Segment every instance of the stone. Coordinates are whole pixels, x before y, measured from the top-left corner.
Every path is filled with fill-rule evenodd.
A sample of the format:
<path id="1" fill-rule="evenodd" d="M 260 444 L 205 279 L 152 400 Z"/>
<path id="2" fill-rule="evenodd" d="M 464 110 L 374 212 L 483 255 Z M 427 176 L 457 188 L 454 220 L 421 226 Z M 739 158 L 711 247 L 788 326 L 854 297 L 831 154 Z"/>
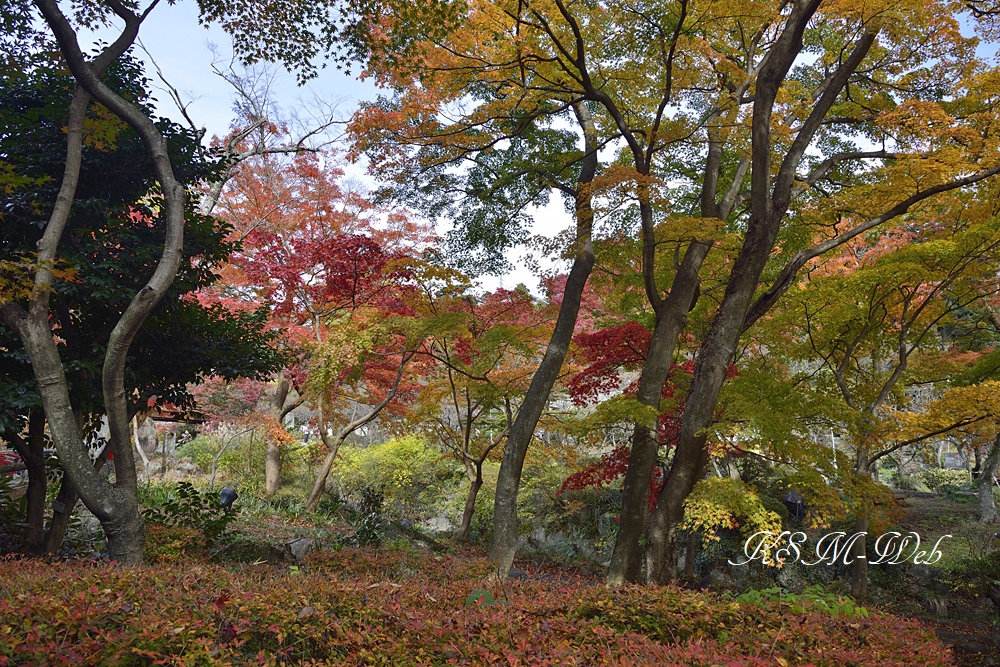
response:
<path id="1" fill-rule="evenodd" d="M 533 530 L 530 534 L 528 539 L 531 544 L 536 547 L 539 547 L 545 543 L 546 539 L 546 532 L 544 528 L 540 527 Z"/>
<path id="2" fill-rule="evenodd" d="M 539 568 L 545 564 L 545 557 L 539 554 L 534 556 L 531 561 L 532 567 Z"/>
<path id="3" fill-rule="evenodd" d="M 724 588 L 735 588 L 735 583 L 727 573 L 717 569 L 713 569 L 700 581 L 700 586 L 704 588 L 711 588 L 715 589 Z"/>
<path id="4" fill-rule="evenodd" d="M 306 556 L 312 549 L 314 541 L 310 538 L 302 537 L 288 541 L 287 544 L 293 556 L 296 560 L 300 560 Z"/>
<path id="5" fill-rule="evenodd" d="M 137 435 L 139 444 L 142 449 L 147 455 L 152 454 L 156 451 L 158 444 L 157 432 L 155 424 L 152 419 L 147 417 L 139 427 Z"/>
<path id="6" fill-rule="evenodd" d="M 453 525 L 447 516 L 440 515 L 422 522 L 421 527 L 425 530 L 432 533 L 446 533 L 453 530 Z"/>
<path id="7" fill-rule="evenodd" d="M 936 597 L 927 600 L 924 605 L 928 612 L 937 617 L 947 617 L 948 614 L 947 603 L 944 598 Z"/>
<path id="8" fill-rule="evenodd" d="M 528 573 L 524 570 L 516 568 L 511 568 L 508 575 L 508 578 L 516 580 L 526 580 L 529 578 Z"/>
<path id="9" fill-rule="evenodd" d="M 193 475 L 198 473 L 199 471 L 198 467 L 194 464 L 186 461 L 182 461 L 177 463 L 175 467 L 175 472 L 185 475 Z"/>

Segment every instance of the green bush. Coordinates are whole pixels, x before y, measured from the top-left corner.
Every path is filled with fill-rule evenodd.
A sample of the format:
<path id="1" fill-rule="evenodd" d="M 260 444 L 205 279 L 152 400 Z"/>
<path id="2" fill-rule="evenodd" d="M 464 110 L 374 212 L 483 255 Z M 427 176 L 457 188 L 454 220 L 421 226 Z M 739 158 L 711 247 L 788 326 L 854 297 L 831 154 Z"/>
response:
<path id="1" fill-rule="evenodd" d="M 966 470 L 952 469 L 928 468 L 917 473 L 914 476 L 921 480 L 931 489 L 935 491 L 940 491 L 942 487 L 946 486 L 963 487 L 968 487 L 970 483 L 970 478 L 969 474 Z"/>
<path id="2" fill-rule="evenodd" d="M 213 435 L 199 435 L 192 440 L 181 445 L 177 449 L 177 456 L 190 458 L 193 463 L 198 466 L 201 472 L 206 474 L 210 473 L 212 461 L 222 445 L 222 439 Z"/>
<path id="3" fill-rule="evenodd" d="M 737 602 L 759 606 L 765 603 L 776 603 L 786 606 L 791 613 L 802 614 L 810 611 L 836 617 L 843 616 L 847 618 L 868 617 L 869 613 L 867 609 L 856 604 L 854 600 L 848 596 L 841 596 L 825 591 L 822 586 L 814 585 L 806 588 L 801 595 L 792 594 L 781 588 L 777 587 L 761 590 L 749 590 L 737 597 Z"/>
<path id="4" fill-rule="evenodd" d="M 428 515 L 429 508 L 439 505 L 444 499 L 442 489 L 447 481 L 461 472 L 457 463 L 444 457 L 419 436 L 404 436 L 364 448 L 345 448 L 341 450 L 343 460 L 335 467 L 331 476 L 341 495 L 361 499 L 362 491 L 367 488 L 381 489 L 385 499 L 385 512 L 389 517 L 419 519 Z"/>
<path id="5" fill-rule="evenodd" d="M 168 491 L 165 498 L 159 497 L 159 501 L 147 506 L 143 511 L 144 517 L 148 523 L 171 528 L 183 528 L 200 532 L 209 546 L 225 532 L 228 526 L 236 517 L 236 510 L 232 507 L 223 507 L 220 503 L 218 493 L 200 492 L 187 482 L 179 482 L 173 490 Z"/>
<path id="6" fill-rule="evenodd" d="M 897 487 L 902 490 L 908 490 L 931 494 L 932 490 L 920 477 L 913 475 L 915 476 L 900 476 L 897 482 Z"/>

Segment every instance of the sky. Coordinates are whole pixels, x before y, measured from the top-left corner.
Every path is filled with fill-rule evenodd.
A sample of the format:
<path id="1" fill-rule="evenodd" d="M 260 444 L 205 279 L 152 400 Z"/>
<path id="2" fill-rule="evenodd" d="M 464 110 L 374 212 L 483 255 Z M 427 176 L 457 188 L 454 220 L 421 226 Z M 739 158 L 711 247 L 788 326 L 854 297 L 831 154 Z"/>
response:
<path id="1" fill-rule="evenodd" d="M 137 48 L 134 54 L 147 64 L 147 75 L 155 92 L 157 112 L 186 125 L 182 115 L 159 80 L 150 58 L 158 65 L 164 76 L 189 104 L 187 112 L 196 124 L 207 129 L 206 137 L 227 134 L 233 117 L 231 87 L 211 70 L 214 61 L 222 69 L 229 67 L 232 50 L 230 37 L 218 26 L 205 27 L 198 24 L 198 5 L 192 0 L 181 0 L 172 5 L 162 2 L 152 11 L 140 29 L 139 39 L 150 55 Z M 317 97 L 328 102 L 336 102 L 339 115 L 346 120 L 361 102 L 374 99 L 380 91 L 372 83 L 348 76 L 331 66 L 320 70 L 318 77 L 299 88 L 292 75 L 280 69 L 272 90 L 281 108 L 287 113 Z M 513 250 L 506 256 L 514 269 L 504 276 L 484 277 L 479 281 L 483 289 L 491 290 L 499 286 L 511 288 L 522 282 L 536 294 L 540 292 L 539 280 L 525 265 L 523 251 Z M 554 197 L 549 206 L 535 213 L 536 224 L 532 232 L 554 235 L 572 223 L 559 197 Z M 81 34 L 80 43 L 86 52 L 98 38 L 111 42 L 118 33 L 111 28 L 94 33 Z M 345 165 L 346 176 L 365 182 L 370 187 L 376 183 L 376 178 L 367 174 L 363 165 Z M 441 233 L 449 227 L 446 221 L 437 221 Z"/>

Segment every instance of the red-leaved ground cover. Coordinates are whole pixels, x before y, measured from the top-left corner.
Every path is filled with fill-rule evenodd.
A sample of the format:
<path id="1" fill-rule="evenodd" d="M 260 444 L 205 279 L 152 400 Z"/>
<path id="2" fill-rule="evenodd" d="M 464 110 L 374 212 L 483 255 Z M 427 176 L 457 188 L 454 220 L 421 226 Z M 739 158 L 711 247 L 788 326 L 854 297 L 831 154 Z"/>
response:
<path id="1" fill-rule="evenodd" d="M 835 618 L 815 613 L 791 614 L 786 607 L 745 605 L 713 594 L 670 587 L 632 587 L 610 591 L 594 580 L 564 574 L 491 586 L 483 583 L 490 564 L 476 553 L 444 556 L 398 551 L 345 550 L 312 553 L 298 569 L 264 565 L 232 567 L 182 561 L 136 569 L 117 569 L 101 564 L 0 560 L 0 665 L 509 665 L 628 665 L 752 667 L 800 665 L 839 667 L 953 666 L 950 652 L 917 622 L 874 612 L 867 618 Z"/>

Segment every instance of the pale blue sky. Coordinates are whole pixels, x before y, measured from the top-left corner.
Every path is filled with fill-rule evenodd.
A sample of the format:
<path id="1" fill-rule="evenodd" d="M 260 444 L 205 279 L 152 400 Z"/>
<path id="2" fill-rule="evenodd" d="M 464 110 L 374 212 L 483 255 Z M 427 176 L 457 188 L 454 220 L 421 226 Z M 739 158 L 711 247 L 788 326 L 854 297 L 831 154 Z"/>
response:
<path id="1" fill-rule="evenodd" d="M 209 136 L 227 134 L 234 114 L 232 110 L 232 88 L 212 72 L 213 54 L 209 45 L 214 44 L 223 68 L 228 65 L 232 50 L 230 37 L 218 26 L 205 27 L 198 24 L 198 6 L 193 0 L 181 0 L 172 6 L 161 1 L 141 26 L 139 38 L 161 69 L 169 82 L 190 102 L 188 112 L 197 125 L 207 128 Z M 303 87 L 297 86 L 292 75 L 281 70 L 273 89 L 273 97 L 286 112 L 316 96 L 331 102 L 336 101 L 339 115 L 347 119 L 362 101 L 374 99 L 379 91 L 370 81 L 360 81 L 354 76 L 346 76 L 331 65 L 319 71 L 319 75 Z M 502 278 L 484 278 L 481 282 L 484 289 L 492 289 L 500 284 L 510 288 L 521 281 L 534 291 L 539 289 L 538 281 L 526 267 L 520 251 L 511 251 L 507 258 L 515 268 Z M 553 235 L 572 223 L 559 198 L 555 197 L 551 205 L 536 214 L 535 232 Z M 183 123 L 183 118 L 165 90 L 157 90 L 155 96 L 159 113 Z M 109 29 L 95 34 L 81 35 L 81 45 L 87 52 L 96 39 L 112 40 L 117 33 Z M 134 55 L 147 62 L 147 76 L 154 88 L 162 87 L 146 54 L 137 47 Z M 361 179 L 371 185 L 374 181 L 360 164 L 346 168 L 348 176 Z M 438 228 L 448 229 L 446 223 Z"/>

